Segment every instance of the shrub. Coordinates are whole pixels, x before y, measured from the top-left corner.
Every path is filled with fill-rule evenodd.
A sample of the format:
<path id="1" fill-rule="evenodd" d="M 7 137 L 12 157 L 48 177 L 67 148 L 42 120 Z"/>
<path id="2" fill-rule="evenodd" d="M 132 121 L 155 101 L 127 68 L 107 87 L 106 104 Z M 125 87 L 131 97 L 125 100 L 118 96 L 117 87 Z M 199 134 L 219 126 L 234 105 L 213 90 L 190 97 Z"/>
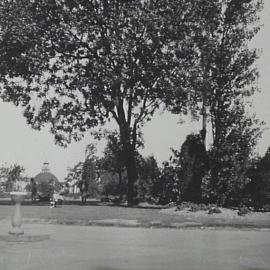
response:
<path id="1" fill-rule="evenodd" d="M 257 141 L 261 133 L 260 124 L 256 119 L 246 117 L 243 112 L 235 112 L 231 116 L 232 125 L 226 130 L 222 133 L 222 137 L 216 139 L 213 148 L 209 151 L 210 169 L 203 179 L 203 198 L 209 202 L 224 206 L 239 206 L 243 201 L 245 196 L 244 191 L 245 187 L 251 180 L 248 176 L 247 172 L 250 167 L 250 161 Z"/>
<path id="2" fill-rule="evenodd" d="M 201 134 L 191 134 L 186 137 L 186 139 L 181 148 L 180 152 L 173 150 L 174 156 L 174 161 L 175 165 L 179 167 L 179 172 L 178 176 L 180 181 L 181 193 L 181 201 L 190 201 L 196 203 L 201 202 L 201 189 L 202 179 L 206 172 L 208 167 L 208 160 L 206 150 L 203 142 L 203 138 Z"/>
<path id="3" fill-rule="evenodd" d="M 248 177 L 252 180 L 248 184 L 245 189 L 245 196 L 247 199 L 247 204 L 256 208 L 261 208 L 265 205 L 270 203 L 270 148 L 269 148 L 264 156 L 253 160 L 251 168 L 248 171 Z"/>
<path id="4" fill-rule="evenodd" d="M 190 202 L 182 202 L 181 204 L 177 205 L 176 210 L 177 211 L 181 211 L 185 209 L 189 209 L 187 210 L 191 212 L 204 211 L 209 211 L 208 214 L 219 213 L 221 213 L 221 211 L 216 205 L 212 204 L 206 204 L 200 203 L 202 204 L 197 204 Z"/>
<path id="5" fill-rule="evenodd" d="M 160 176 L 160 170 L 158 166 L 157 162 L 153 156 L 151 156 L 144 158 L 140 155 L 138 155 L 137 158 L 137 166 L 138 174 L 139 178 L 136 184 L 137 192 L 137 199 L 139 199 L 139 201 L 142 201 L 151 203 L 156 201 L 154 197 L 154 187 Z"/>
<path id="6" fill-rule="evenodd" d="M 270 212 L 270 204 L 265 205 L 263 207 L 263 211 L 266 212 Z"/>
<path id="7" fill-rule="evenodd" d="M 222 212 L 218 207 L 211 207 L 208 212 L 209 216 L 211 214 L 218 214 Z"/>
<path id="8" fill-rule="evenodd" d="M 176 202 L 179 201 L 180 191 L 179 187 L 178 174 L 178 169 L 173 166 L 167 162 L 165 162 L 164 164 L 163 162 L 163 167 L 161 168 L 161 172 L 159 177 L 153 186 L 153 200 L 158 204 L 165 205 L 172 202 Z"/>
<path id="9" fill-rule="evenodd" d="M 237 213 L 239 216 L 243 216 L 248 214 L 252 211 L 246 206 L 244 206 L 240 208 L 239 209 Z"/>

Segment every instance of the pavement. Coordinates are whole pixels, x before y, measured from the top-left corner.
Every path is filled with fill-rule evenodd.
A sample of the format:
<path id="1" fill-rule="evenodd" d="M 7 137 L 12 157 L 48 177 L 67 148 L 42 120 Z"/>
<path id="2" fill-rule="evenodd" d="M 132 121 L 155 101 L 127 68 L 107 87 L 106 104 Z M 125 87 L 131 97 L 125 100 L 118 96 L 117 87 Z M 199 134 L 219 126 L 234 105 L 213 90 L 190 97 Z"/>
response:
<path id="1" fill-rule="evenodd" d="M 34 242 L 24 242 L 20 243 L 0 241 L 0 270 L 7 270 L 57 270 L 88 270 L 145 269 L 166 269 L 170 270 L 191 269 L 270 269 L 270 231 L 262 229 L 258 230 L 218 229 L 181 229 L 118 227 L 94 226 L 82 226 L 51 224 L 25 223 L 23 227 L 26 235 L 49 235 L 50 239 Z M 0 235 L 6 235 L 10 227 L 9 219 L 1 219 L 0 224 Z"/>
<path id="2" fill-rule="evenodd" d="M 10 223 L 10 216 L 13 211 L 14 205 L 0 205 L 0 270 L 52 270 L 56 269 L 63 270 L 113 270 L 120 269 L 143 270 L 166 269 L 170 270 L 215 269 L 259 269 L 270 269 L 270 221 L 267 214 L 261 219 L 235 218 L 227 220 L 213 217 L 199 217 L 178 216 L 173 212 L 169 215 L 158 209 L 145 209 L 92 205 L 85 206 L 73 205 L 65 205 L 59 208 L 51 209 L 47 206 L 26 205 L 22 210 L 24 219 L 23 220 L 24 237 L 12 242 L 9 237 Z"/>

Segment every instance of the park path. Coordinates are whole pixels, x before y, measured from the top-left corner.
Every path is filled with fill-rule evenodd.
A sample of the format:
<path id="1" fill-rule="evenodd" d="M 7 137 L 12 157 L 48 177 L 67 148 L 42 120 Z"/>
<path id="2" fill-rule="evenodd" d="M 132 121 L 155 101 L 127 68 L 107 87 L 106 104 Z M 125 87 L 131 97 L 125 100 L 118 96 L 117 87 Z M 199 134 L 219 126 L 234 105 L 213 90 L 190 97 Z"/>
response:
<path id="1" fill-rule="evenodd" d="M 50 234 L 50 239 L 39 242 L 21 243 L 10 243 L 0 240 L 0 270 L 7 270 L 57 270 L 84 270 L 145 269 L 229 269 L 270 269 L 270 232 L 266 230 L 248 231 L 236 230 L 162 229 L 128 228 L 63 225 L 41 224 L 24 224 L 25 235 Z M 10 225 L 7 220 L 1 220 L 0 225 L 0 231 L 2 235 L 7 233 Z"/>

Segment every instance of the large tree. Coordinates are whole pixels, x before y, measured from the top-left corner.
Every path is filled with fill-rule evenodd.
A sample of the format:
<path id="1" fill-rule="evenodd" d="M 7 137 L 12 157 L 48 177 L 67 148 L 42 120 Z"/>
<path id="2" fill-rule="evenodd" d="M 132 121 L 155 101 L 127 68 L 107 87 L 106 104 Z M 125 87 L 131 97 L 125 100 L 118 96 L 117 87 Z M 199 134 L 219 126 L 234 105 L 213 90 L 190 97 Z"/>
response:
<path id="1" fill-rule="evenodd" d="M 192 37 L 197 57 L 196 65 L 190 74 L 187 86 L 193 102 L 190 103 L 192 112 L 194 117 L 198 117 L 198 111 L 202 116 L 203 121 L 202 130 L 202 134 L 206 134 L 206 128 L 207 120 L 211 120 L 214 145 L 216 145 L 225 138 L 230 130 L 232 109 L 237 107 L 237 103 L 252 95 L 258 88 L 257 82 L 258 76 L 258 72 L 255 65 L 258 58 L 258 49 L 253 49 L 250 45 L 251 41 L 260 29 L 260 12 L 263 6 L 261 0 L 214 0 L 212 1 L 206 1 L 204 6 L 201 6 L 202 12 L 205 12 L 205 16 L 201 17 L 200 23 L 201 27 L 197 28 L 196 34 Z M 180 108 L 172 103 L 171 107 L 172 111 L 178 113 Z"/>
<path id="2" fill-rule="evenodd" d="M 206 14 L 200 21 L 201 25 L 193 39 L 197 58 L 196 67 L 190 75 L 188 87 L 191 88 L 189 92 L 192 97 L 191 110 L 193 116 L 198 117 L 198 111 L 202 116 L 202 134 L 205 142 L 207 120 L 211 121 L 213 144 L 210 154 L 210 171 L 206 179 L 211 182 L 212 196 L 213 200 L 218 201 L 222 204 L 235 202 L 236 197 L 240 198 L 240 193 L 247 181 L 246 172 L 249 167 L 249 161 L 260 134 L 260 122 L 246 113 L 248 107 L 247 100 L 258 88 L 257 82 L 258 76 L 255 63 L 258 57 L 258 51 L 250 46 L 251 41 L 260 29 L 259 15 L 262 8 L 262 0 L 216 0 L 207 2 L 202 8 Z M 178 106 L 171 105 L 172 111 L 178 113 Z"/>
<path id="3" fill-rule="evenodd" d="M 133 205 L 134 191 L 133 187 L 137 177 L 135 155 L 137 144 L 137 135 L 142 125 L 149 120 L 156 110 L 161 106 L 162 102 L 176 103 L 180 111 L 185 113 L 189 96 L 186 89 L 187 71 L 192 65 L 194 54 L 194 47 L 191 42 L 200 22 L 200 16 L 204 16 L 199 7 L 208 2 L 204 0 L 191 1 L 183 0 L 166 1 L 162 0 L 136 1 L 110 0 L 6 0 L 0 2 L 0 69 L 2 81 L 2 99 L 24 107 L 24 114 L 32 128 L 39 129 L 49 122 L 57 143 L 64 145 L 74 140 L 80 140 L 84 133 L 90 129 L 103 124 L 112 119 L 118 124 L 125 165 L 128 176 L 128 204 Z M 175 100 L 175 93 L 179 98 Z"/>
<path id="4" fill-rule="evenodd" d="M 259 24 L 259 12 L 262 7 L 262 1 L 258 0 L 231 0 L 229 1 L 222 1 L 220 16 L 220 24 L 216 31 L 218 34 L 215 38 L 211 38 L 216 45 L 207 52 L 212 54 L 212 61 L 209 61 L 208 65 L 204 64 L 204 73 L 207 79 L 205 80 L 208 84 L 211 94 L 207 96 L 207 100 L 210 110 L 212 124 L 214 144 L 217 147 L 228 135 L 235 124 L 232 120 L 235 114 L 233 110 L 239 108 L 238 104 L 244 101 L 248 97 L 252 95 L 258 88 L 257 82 L 258 74 L 255 64 L 258 57 L 258 49 L 251 49 L 250 42 L 260 29 Z"/>
<path id="5" fill-rule="evenodd" d="M 250 182 L 250 179 L 248 173 L 254 153 L 257 142 L 261 135 L 262 131 L 260 121 L 251 116 L 246 115 L 244 106 L 241 104 L 231 112 L 230 118 L 231 124 L 225 137 L 220 140 L 218 145 L 214 145 L 209 152 L 210 168 L 209 172 L 203 180 L 204 197 L 209 199 L 212 202 L 227 206 L 239 205 L 243 202 L 245 186 Z"/>
<path id="6" fill-rule="evenodd" d="M 208 39 L 208 46 L 204 46 L 199 40 L 197 43 L 201 57 L 198 65 L 200 68 L 199 88 L 204 106 L 209 108 L 209 114 L 212 126 L 213 144 L 210 154 L 210 176 L 209 181 L 212 191 L 211 196 L 214 200 L 222 205 L 237 204 L 241 203 L 244 187 L 249 181 L 246 174 L 250 164 L 250 160 L 257 142 L 261 134 L 260 128 L 261 124 L 255 117 L 248 114 L 248 100 L 258 88 L 257 80 L 258 78 L 258 72 L 255 65 L 258 57 L 258 53 L 257 49 L 252 49 L 250 43 L 260 28 L 259 14 L 262 7 L 262 0 L 223 0 L 218 2 L 217 11 L 214 15 L 216 23 L 213 27 L 207 29 L 207 36 L 201 38 Z"/>

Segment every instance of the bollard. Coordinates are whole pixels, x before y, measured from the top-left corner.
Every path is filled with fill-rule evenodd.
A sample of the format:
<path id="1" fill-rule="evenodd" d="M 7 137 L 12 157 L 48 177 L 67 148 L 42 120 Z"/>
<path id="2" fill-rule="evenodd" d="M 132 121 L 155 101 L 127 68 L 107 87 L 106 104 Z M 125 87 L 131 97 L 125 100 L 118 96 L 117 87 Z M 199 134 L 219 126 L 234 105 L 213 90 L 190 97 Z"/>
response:
<path id="1" fill-rule="evenodd" d="M 21 235 L 25 233 L 21 227 L 22 223 L 21 206 L 21 204 L 24 200 L 26 198 L 27 194 L 26 192 L 12 192 L 10 193 L 11 197 L 11 199 L 14 203 L 15 201 L 15 210 L 13 215 L 11 218 L 11 223 L 12 227 L 10 231 L 9 230 L 9 234 L 16 235 Z"/>

